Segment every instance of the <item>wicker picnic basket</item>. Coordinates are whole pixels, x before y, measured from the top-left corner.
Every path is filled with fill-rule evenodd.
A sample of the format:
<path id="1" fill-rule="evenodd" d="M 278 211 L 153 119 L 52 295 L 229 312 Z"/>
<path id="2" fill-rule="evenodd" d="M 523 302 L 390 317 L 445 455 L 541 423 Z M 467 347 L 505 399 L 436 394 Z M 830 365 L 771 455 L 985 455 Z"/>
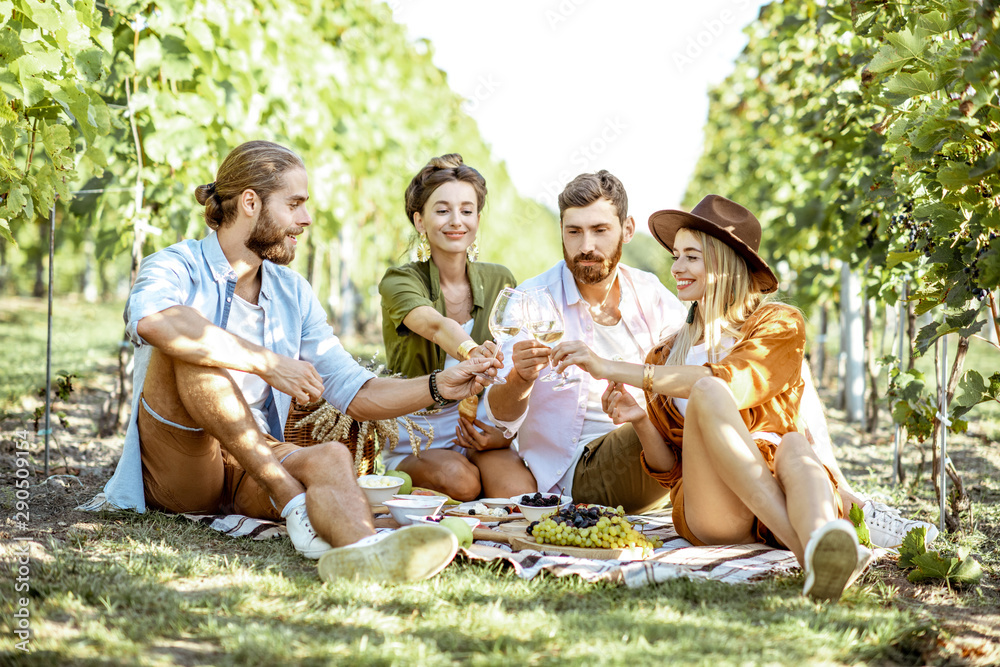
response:
<path id="1" fill-rule="evenodd" d="M 305 447 L 333 440 L 342 441 L 353 455 L 357 476 L 375 473 L 377 458 L 381 449 L 378 434 L 381 422 L 356 422 L 323 400 L 306 406 L 300 405 L 293 401 L 284 430 L 284 441 Z"/>

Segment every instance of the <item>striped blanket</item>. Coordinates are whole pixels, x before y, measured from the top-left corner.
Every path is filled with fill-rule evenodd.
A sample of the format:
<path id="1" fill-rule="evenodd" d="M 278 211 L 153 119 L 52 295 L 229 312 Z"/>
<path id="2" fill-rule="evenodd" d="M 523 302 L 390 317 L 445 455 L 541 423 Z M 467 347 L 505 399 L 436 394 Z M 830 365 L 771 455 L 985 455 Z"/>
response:
<path id="1" fill-rule="evenodd" d="M 476 541 L 471 548 L 460 553 L 472 560 L 503 560 L 510 564 L 521 578 L 530 579 L 543 572 L 556 576 L 576 575 L 589 582 L 608 581 L 635 588 L 680 577 L 720 581 L 728 583 L 751 583 L 770 576 L 791 573 L 799 569 L 792 552 L 772 548 L 761 544 L 696 547 L 677 535 L 668 516 L 629 517 L 646 521 L 645 534 L 659 537 L 664 543 L 650 558 L 642 561 L 595 560 L 548 554 L 530 550 L 512 551 L 509 545 L 497 542 Z M 195 515 L 185 514 L 186 518 L 233 537 L 247 537 L 257 540 L 269 539 L 286 535 L 283 524 L 236 515 Z"/>

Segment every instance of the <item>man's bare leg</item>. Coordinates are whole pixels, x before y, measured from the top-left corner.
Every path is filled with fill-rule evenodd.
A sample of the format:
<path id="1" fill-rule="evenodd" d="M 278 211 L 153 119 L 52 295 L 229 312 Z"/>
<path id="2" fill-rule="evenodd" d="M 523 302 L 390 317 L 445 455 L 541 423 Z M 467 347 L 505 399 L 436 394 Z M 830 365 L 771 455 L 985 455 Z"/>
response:
<path id="1" fill-rule="evenodd" d="M 332 447 L 324 447 L 299 462 L 293 460 L 299 453 L 289 457 L 289 468 L 280 464 L 257 425 L 244 398 L 227 371 L 223 369 L 195 365 L 173 359 L 158 351 L 153 351 L 142 394 L 153 411 L 168 421 L 195 428 L 202 428 L 226 447 L 256 483 L 263 487 L 279 510 L 315 482 L 319 487 L 315 493 L 307 493 L 307 511 L 318 535 L 330 544 L 347 544 L 344 540 L 360 534 L 353 541 L 373 532 L 371 512 L 363 493 L 355 482 L 352 463 L 345 447 L 343 457 Z M 313 472 L 308 464 L 314 460 L 330 468 Z M 343 525 L 332 525 L 343 520 Z"/>
<path id="2" fill-rule="evenodd" d="M 143 394 L 147 402 L 156 413 L 165 419 L 181 425 L 203 429 L 225 446 L 241 465 L 269 494 L 279 509 L 294 497 L 305 490 L 301 483 L 279 464 L 253 418 L 248 405 L 226 369 L 194 365 L 174 359 L 154 349 L 144 383 Z"/>
<path id="3" fill-rule="evenodd" d="M 330 442 L 300 449 L 285 457 L 282 466 L 306 487 L 306 505 L 311 524 L 319 536 L 332 546 L 336 547 L 354 543 L 374 533 L 374 524 L 371 509 L 366 498 L 357 483 L 353 457 L 346 446 L 338 442 Z"/>

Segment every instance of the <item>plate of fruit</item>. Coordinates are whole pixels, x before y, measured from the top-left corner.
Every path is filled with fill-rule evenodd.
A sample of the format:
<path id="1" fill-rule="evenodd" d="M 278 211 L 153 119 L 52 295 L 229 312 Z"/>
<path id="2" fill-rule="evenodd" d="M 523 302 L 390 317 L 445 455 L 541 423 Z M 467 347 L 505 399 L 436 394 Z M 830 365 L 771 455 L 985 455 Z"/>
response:
<path id="1" fill-rule="evenodd" d="M 662 546 L 662 542 L 657 538 L 644 535 L 635 525 L 629 522 L 623 510 L 597 505 L 581 504 L 563 506 L 538 521 L 533 521 L 528 525 L 524 536 L 510 535 L 510 542 L 515 551 L 529 549 L 542 552 L 568 555 L 584 558 L 608 560 L 641 560 L 651 555 L 654 549 Z"/>

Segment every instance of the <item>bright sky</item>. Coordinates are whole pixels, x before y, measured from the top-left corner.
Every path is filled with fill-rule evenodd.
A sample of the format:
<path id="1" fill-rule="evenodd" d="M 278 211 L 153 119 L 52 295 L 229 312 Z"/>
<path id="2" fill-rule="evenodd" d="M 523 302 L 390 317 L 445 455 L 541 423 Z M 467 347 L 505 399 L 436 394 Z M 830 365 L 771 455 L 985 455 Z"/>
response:
<path id="1" fill-rule="evenodd" d="M 658 209 L 678 208 L 702 147 L 702 129 L 707 113 L 707 90 L 731 73 L 733 60 L 747 43 L 742 28 L 756 19 L 762 0 L 703 0 L 692 3 L 668 0 L 387 0 L 397 21 L 407 26 L 411 39 L 426 38 L 433 42 L 435 64 L 446 72 L 452 89 L 467 99 L 466 107 L 497 158 L 505 160 L 512 178 L 521 193 L 556 209 L 556 197 L 567 181 L 579 173 L 607 169 L 623 180 L 629 195 L 631 213 L 644 232 L 649 215 Z"/>

